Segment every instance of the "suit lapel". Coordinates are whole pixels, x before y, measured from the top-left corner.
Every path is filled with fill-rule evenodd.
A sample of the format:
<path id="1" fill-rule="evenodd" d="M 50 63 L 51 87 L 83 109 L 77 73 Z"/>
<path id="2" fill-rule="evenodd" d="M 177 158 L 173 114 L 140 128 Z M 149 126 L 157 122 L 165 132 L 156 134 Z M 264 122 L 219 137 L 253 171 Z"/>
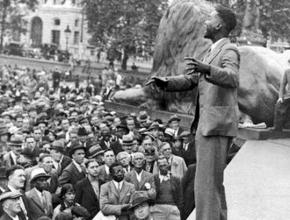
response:
<path id="1" fill-rule="evenodd" d="M 134 185 L 137 186 L 141 187 L 140 186 L 140 185 L 137 178 L 136 172 L 134 171 L 135 170 L 131 171 L 132 180 Z"/>
<path id="2" fill-rule="evenodd" d="M 122 202 L 123 202 L 123 200 L 126 196 L 126 194 L 128 190 L 128 186 L 124 180 L 123 183 L 120 193 L 120 197 L 119 201 Z"/>
<path id="3" fill-rule="evenodd" d="M 216 48 L 214 48 L 214 49 L 210 54 L 210 56 L 206 58 L 206 61 L 209 65 L 221 51 L 224 45 L 228 43 L 229 43 L 229 38 L 228 40 L 227 38 L 223 40 L 219 43 L 218 44 Z"/>
<path id="4" fill-rule="evenodd" d="M 31 199 L 43 212 L 44 210 L 44 206 L 43 208 L 42 203 L 36 191 L 35 192 L 35 188 L 34 187 L 31 191 Z"/>
<path id="5" fill-rule="evenodd" d="M 145 184 L 147 177 L 147 173 L 143 170 L 141 177 L 141 180 L 139 184 L 139 188 L 140 188 Z"/>
<path id="6" fill-rule="evenodd" d="M 89 193 L 91 196 L 92 194 L 94 198 L 96 201 L 99 195 L 96 195 L 95 190 L 94 190 L 92 185 L 88 179 L 87 177 L 86 179 L 86 183 L 85 188 L 86 186 L 89 191 Z M 99 192 L 100 190 L 100 184 L 99 186 Z"/>
<path id="7" fill-rule="evenodd" d="M 117 199 L 118 201 L 120 197 L 118 190 L 112 180 L 110 183 L 110 187 L 111 191 L 115 196 Z"/>

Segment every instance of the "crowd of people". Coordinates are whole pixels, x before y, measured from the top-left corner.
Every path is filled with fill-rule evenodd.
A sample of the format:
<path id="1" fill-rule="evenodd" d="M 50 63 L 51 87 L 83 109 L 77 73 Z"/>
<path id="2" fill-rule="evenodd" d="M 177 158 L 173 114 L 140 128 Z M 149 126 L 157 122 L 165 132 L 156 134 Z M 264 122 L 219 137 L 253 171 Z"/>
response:
<path id="1" fill-rule="evenodd" d="M 41 220 L 112 219 L 154 219 L 163 220 L 186 219 L 194 208 L 195 149 L 194 139 L 189 131 L 180 128 L 180 118 L 173 114 L 167 122 L 157 118 L 153 119 L 145 110 L 135 113 L 129 112 L 125 115 L 105 108 L 104 101 L 110 98 L 111 92 L 106 90 L 114 89 L 118 86 L 120 78 L 115 74 L 105 74 L 107 78 L 103 86 L 99 88 L 86 89 L 76 83 L 67 84 L 53 77 L 54 73 L 48 74 L 48 71 L 34 71 L 27 68 L 21 69 L 3 66 L 1 70 L 0 113 L 0 141 L 1 151 L 0 186 L 1 220 Z"/>

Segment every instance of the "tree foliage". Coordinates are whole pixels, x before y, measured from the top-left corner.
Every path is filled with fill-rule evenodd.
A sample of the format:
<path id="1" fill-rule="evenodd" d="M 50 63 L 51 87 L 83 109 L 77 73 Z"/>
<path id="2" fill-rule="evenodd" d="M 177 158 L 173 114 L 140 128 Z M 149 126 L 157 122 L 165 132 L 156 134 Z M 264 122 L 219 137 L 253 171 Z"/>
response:
<path id="1" fill-rule="evenodd" d="M 163 11 L 166 6 L 167 0 L 109 0 L 84 0 L 84 4 L 86 12 L 86 16 L 88 21 L 88 27 L 89 31 L 92 35 L 91 43 L 98 46 L 104 46 L 118 48 L 122 48 L 124 51 L 124 58 L 128 58 L 128 54 L 135 52 L 138 46 L 143 45 L 147 48 L 152 47 L 154 43 L 156 34 Z"/>
<path id="2" fill-rule="evenodd" d="M 6 34 L 9 34 L 13 36 L 19 35 L 27 31 L 25 27 L 26 27 L 26 22 L 24 18 L 28 10 L 34 10 L 34 9 L 38 2 L 38 0 L 0 0 L 0 28 L 1 26 L 0 33 L 0 50 L 2 50 L 3 43 L 3 39 Z"/>
<path id="3" fill-rule="evenodd" d="M 290 0 L 209 0 L 210 2 L 219 3 L 228 6 L 232 7 L 236 12 L 238 16 L 239 21 L 238 34 L 242 33 L 243 29 L 247 28 L 248 22 L 252 23 L 257 32 L 261 31 L 261 32 L 265 38 L 269 37 L 275 40 L 279 38 L 289 41 L 290 29 Z M 247 13 L 247 9 L 249 13 Z"/>

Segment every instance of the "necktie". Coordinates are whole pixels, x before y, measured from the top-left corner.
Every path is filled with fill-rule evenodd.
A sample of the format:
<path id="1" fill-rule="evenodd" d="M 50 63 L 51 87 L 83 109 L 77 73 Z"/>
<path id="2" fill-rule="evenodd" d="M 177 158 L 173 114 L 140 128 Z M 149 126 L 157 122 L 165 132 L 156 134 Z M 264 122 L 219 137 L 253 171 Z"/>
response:
<path id="1" fill-rule="evenodd" d="M 45 213 L 47 213 L 47 204 L 46 199 L 43 191 L 41 194 L 41 199 L 42 203 Z"/>

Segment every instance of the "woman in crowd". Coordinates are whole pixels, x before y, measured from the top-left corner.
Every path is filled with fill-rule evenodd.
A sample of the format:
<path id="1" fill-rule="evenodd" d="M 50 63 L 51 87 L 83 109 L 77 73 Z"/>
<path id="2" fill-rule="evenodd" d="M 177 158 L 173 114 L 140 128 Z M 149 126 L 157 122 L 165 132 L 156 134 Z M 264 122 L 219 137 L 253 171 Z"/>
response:
<path id="1" fill-rule="evenodd" d="M 68 183 L 69 184 L 64 184 L 61 190 L 60 195 L 61 202 L 54 210 L 52 219 L 55 220 L 58 214 L 61 213 L 66 213 L 71 214 L 71 212 L 72 208 L 76 206 L 81 206 L 75 202 L 75 191 L 73 187 L 73 185 Z"/>

